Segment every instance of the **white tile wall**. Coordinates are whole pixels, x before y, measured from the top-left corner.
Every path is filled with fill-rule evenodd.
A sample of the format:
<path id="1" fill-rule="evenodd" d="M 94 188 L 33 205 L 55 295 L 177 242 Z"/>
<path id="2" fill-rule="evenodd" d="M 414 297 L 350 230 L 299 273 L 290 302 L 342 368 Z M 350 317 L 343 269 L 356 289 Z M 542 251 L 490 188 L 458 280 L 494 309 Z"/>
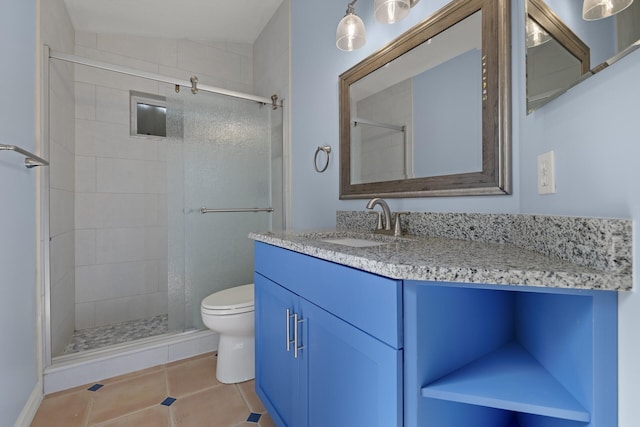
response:
<path id="1" fill-rule="evenodd" d="M 133 228 L 120 228 L 98 229 L 96 239 L 96 262 L 102 264 L 119 263 L 121 262 L 143 260 L 146 258 L 145 247 L 145 229 L 141 227 Z"/>
<path id="2" fill-rule="evenodd" d="M 50 272 L 51 288 L 63 286 L 67 283 L 74 270 L 74 252 L 67 249 L 74 246 L 74 232 L 70 231 L 58 235 L 56 238 L 52 239 L 50 246 L 51 253 L 55 254 L 50 261 Z"/>
<path id="3" fill-rule="evenodd" d="M 154 316 L 167 313 L 168 309 L 168 299 L 167 292 L 159 292 L 157 293 L 147 293 L 147 294 L 100 301 L 95 303 L 95 322 L 97 326 L 111 324 L 114 316 L 123 321 L 135 320 L 141 318 Z"/>
<path id="4" fill-rule="evenodd" d="M 380 128 L 371 126 L 363 126 L 360 130 L 362 141 L 367 141 L 361 145 L 361 163 L 358 168 L 354 168 L 355 176 L 363 182 L 400 179 L 412 173 L 406 166 L 405 149 L 411 150 L 412 135 L 408 132 L 406 148 L 404 134 L 400 132 L 389 132 Z M 400 125 L 405 125 L 407 129 L 412 129 L 411 123 L 413 119 L 411 110 L 412 100 L 412 89 L 410 81 L 404 81 L 362 100 L 357 103 L 357 117 L 379 122 Z"/>
<path id="5" fill-rule="evenodd" d="M 62 190 L 52 188 L 50 191 L 50 236 L 55 239 L 58 236 L 73 230 L 74 195 L 72 191 Z"/>
<path id="6" fill-rule="evenodd" d="M 75 155 L 75 192 L 96 192 L 96 157 L 83 156 Z"/>
<path id="7" fill-rule="evenodd" d="M 107 52 L 141 60 L 160 65 L 170 66 L 176 66 L 177 62 L 177 40 L 130 36 L 109 34 L 97 34 L 97 49 L 103 52 Z"/>
<path id="8" fill-rule="evenodd" d="M 102 193 L 145 193 L 145 166 L 146 162 L 143 160 L 133 160 L 118 158 L 98 158 L 96 175 L 97 177 L 97 192 Z"/>
<path id="9" fill-rule="evenodd" d="M 280 100 L 285 100 L 285 106 L 289 98 L 289 76 L 290 72 L 289 27 L 290 1 L 284 0 L 255 43 L 253 51 L 254 67 L 253 79 L 256 94 L 267 98 L 276 93 Z M 288 173 L 284 170 L 289 168 L 289 137 L 288 133 L 283 134 L 284 128 L 282 119 L 274 120 L 272 156 L 272 203 L 275 210 L 272 216 L 272 222 L 274 229 L 283 229 L 287 202 L 284 189 L 289 188 L 288 179 Z M 285 115 L 291 114 L 287 105 L 284 110 Z M 286 121 L 288 117 L 282 117 Z"/>
<path id="10" fill-rule="evenodd" d="M 73 192 L 74 188 L 74 169 L 65 167 L 53 167 L 50 171 L 50 188 L 60 189 L 58 190 Z M 49 158 L 50 163 L 56 165 L 66 165 L 73 164 L 74 160 L 74 152 L 65 146 L 57 143 L 53 138 Z"/>
<path id="11" fill-rule="evenodd" d="M 289 76 L 289 12 L 290 6 L 289 1 L 283 1 L 279 8 L 256 41 L 253 52 L 254 64 L 254 83 L 256 94 L 269 98 L 273 93 L 277 93 L 280 98 L 288 100 Z"/>
<path id="12" fill-rule="evenodd" d="M 76 268 L 76 303 L 97 302 L 106 300 L 158 292 L 158 261 L 154 260 L 146 261 L 141 261 L 81 266 Z"/>
<path id="13" fill-rule="evenodd" d="M 76 51 L 80 47 L 84 47 L 96 49 L 97 45 L 97 34 L 92 32 L 75 31 L 75 39 Z"/>
<path id="14" fill-rule="evenodd" d="M 242 74 L 242 56 L 225 50 L 202 43 L 189 40 L 178 40 L 178 68 L 192 70 L 207 70 L 207 74 L 212 74 L 222 79 L 233 80 Z M 243 80 L 248 83 L 251 80 Z"/>
<path id="15" fill-rule="evenodd" d="M 70 339 L 75 328 L 75 314 L 73 309 L 74 293 L 74 288 L 68 284 L 74 283 L 73 273 L 73 269 L 67 269 L 64 276 L 57 282 L 52 281 L 51 286 L 50 298 L 51 302 L 51 331 L 55 333 L 52 336 L 52 354 L 57 355 L 62 353 Z"/>
<path id="16" fill-rule="evenodd" d="M 104 193 L 76 193 L 76 212 L 75 221 L 77 229 L 121 227 L 141 227 L 158 224 L 158 212 L 156 208 L 158 195 L 150 194 L 126 194 Z"/>
<path id="17" fill-rule="evenodd" d="M 122 108 L 123 104 L 128 106 L 129 100 L 129 91 L 98 86 L 96 88 L 96 120 L 103 122 L 123 124 L 128 127 L 130 119 L 129 108 Z"/>
<path id="18" fill-rule="evenodd" d="M 74 330 L 74 303 L 75 283 L 74 266 L 75 244 L 73 220 L 74 216 L 74 137 L 74 67 L 70 64 L 59 61 L 51 61 L 49 69 L 49 123 L 49 153 L 50 167 L 45 169 L 49 172 L 50 188 L 50 270 L 51 343 L 53 355 L 59 354 L 65 347 Z M 54 50 L 65 52 L 73 52 L 74 42 L 74 32 L 65 8 L 63 0 L 51 0 L 41 3 L 41 15 L 48 18 L 41 20 L 41 31 L 42 41 Z"/>
<path id="19" fill-rule="evenodd" d="M 75 305 L 75 328 L 79 330 L 84 329 L 90 328 L 96 326 L 95 319 L 95 302 L 80 303 L 76 302 Z"/>
<path id="20" fill-rule="evenodd" d="M 75 266 L 84 266 L 91 265 L 96 263 L 96 229 L 85 229 L 83 230 L 79 229 L 75 231 Z"/>
<path id="21" fill-rule="evenodd" d="M 76 119 L 96 120 L 96 87 L 93 85 L 76 82 L 75 85 L 75 115 Z"/>

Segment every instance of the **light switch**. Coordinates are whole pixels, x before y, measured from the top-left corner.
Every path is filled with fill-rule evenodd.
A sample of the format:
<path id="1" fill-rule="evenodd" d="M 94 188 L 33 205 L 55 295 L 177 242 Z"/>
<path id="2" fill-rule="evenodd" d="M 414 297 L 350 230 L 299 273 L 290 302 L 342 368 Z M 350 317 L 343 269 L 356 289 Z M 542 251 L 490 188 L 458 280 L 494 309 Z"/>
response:
<path id="1" fill-rule="evenodd" d="M 538 156 L 537 179 L 538 177 L 538 194 L 551 194 L 556 192 L 555 179 L 555 170 L 554 153 L 553 151 L 549 151 Z"/>

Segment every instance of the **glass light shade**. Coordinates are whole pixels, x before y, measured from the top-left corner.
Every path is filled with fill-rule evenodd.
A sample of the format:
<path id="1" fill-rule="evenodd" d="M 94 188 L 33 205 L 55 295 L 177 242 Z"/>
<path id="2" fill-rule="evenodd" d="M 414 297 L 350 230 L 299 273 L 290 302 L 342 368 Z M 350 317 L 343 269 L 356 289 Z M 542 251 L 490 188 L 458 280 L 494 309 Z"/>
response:
<path id="1" fill-rule="evenodd" d="M 632 4 L 634 0 L 584 0 L 583 7 L 583 20 L 596 20 L 606 18 L 622 11 Z"/>
<path id="2" fill-rule="evenodd" d="M 410 0 L 375 0 L 374 5 L 374 12 L 376 21 L 382 23 L 392 24 L 401 20 L 409 14 L 410 8 Z"/>
<path id="3" fill-rule="evenodd" d="M 362 20 L 354 13 L 349 13 L 344 16 L 338 25 L 336 33 L 336 46 L 340 49 L 346 51 L 351 51 L 360 48 L 365 44 L 366 38 L 365 26 Z"/>
<path id="4" fill-rule="evenodd" d="M 526 26 L 526 48 L 532 48 L 541 45 L 548 42 L 551 38 L 550 34 L 541 27 L 538 23 L 531 19 L 527 17 Z"/>

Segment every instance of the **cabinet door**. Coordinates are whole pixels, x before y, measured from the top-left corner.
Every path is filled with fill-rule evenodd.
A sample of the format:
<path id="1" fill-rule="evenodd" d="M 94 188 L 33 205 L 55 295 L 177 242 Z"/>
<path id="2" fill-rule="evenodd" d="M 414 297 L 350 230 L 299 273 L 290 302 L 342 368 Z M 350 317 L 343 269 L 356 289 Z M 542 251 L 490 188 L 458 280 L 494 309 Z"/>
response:
<path id="1" fill-rule="evenodd" d="M 304 318 L 302 360 L 307 369 L 306 376 L 301 377 L 301 383 L 306 383 L 308 391 L 308 427 L 391 427 L 402 426 L 402 350 L 396 350 L 331 314 L 302 299 L 302 314 Z"/>
<path id="2" fill-rule="evenodd" d="M 293 343 L 289 344 L 291 349 L 287 352 L 287 321 L 290 326 L 290 338 L 293 339 L 293 319 L 287 319 L 287 309 L 293 314 L 297 308 L 298 297 L 275 283 L 255 273 L 255 326 L 256 348 L 256 392 L 268 410 L 278 427 L 298 427 L 303 425 L 296 421 L 303 417 L 300 411 L 304 411 L 304 402 L 299 391 L 299 359 L 294 358 Z"/>

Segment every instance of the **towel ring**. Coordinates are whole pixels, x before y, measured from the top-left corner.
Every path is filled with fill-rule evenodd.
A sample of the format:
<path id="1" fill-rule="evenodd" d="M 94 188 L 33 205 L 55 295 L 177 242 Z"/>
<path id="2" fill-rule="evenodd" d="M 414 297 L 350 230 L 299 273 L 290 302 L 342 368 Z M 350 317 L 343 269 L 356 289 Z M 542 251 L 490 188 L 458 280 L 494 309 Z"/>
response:
<path id="1" fill-rule="evenodd" d="M 325 146 L 319 146 L 315 152 L 314 159 L 314 167 L 316 171 L 316 172 L 321 173 L 325 172 L 328 167 L 329 163 L 329 155 L 331 151 L 331 147 L 327 145 Z M 318 156 L 320 152 L 324 152 L 326 156 L 325 163 L 324 161 L 324 166 L 321 168 L 318 167 Z"/>

